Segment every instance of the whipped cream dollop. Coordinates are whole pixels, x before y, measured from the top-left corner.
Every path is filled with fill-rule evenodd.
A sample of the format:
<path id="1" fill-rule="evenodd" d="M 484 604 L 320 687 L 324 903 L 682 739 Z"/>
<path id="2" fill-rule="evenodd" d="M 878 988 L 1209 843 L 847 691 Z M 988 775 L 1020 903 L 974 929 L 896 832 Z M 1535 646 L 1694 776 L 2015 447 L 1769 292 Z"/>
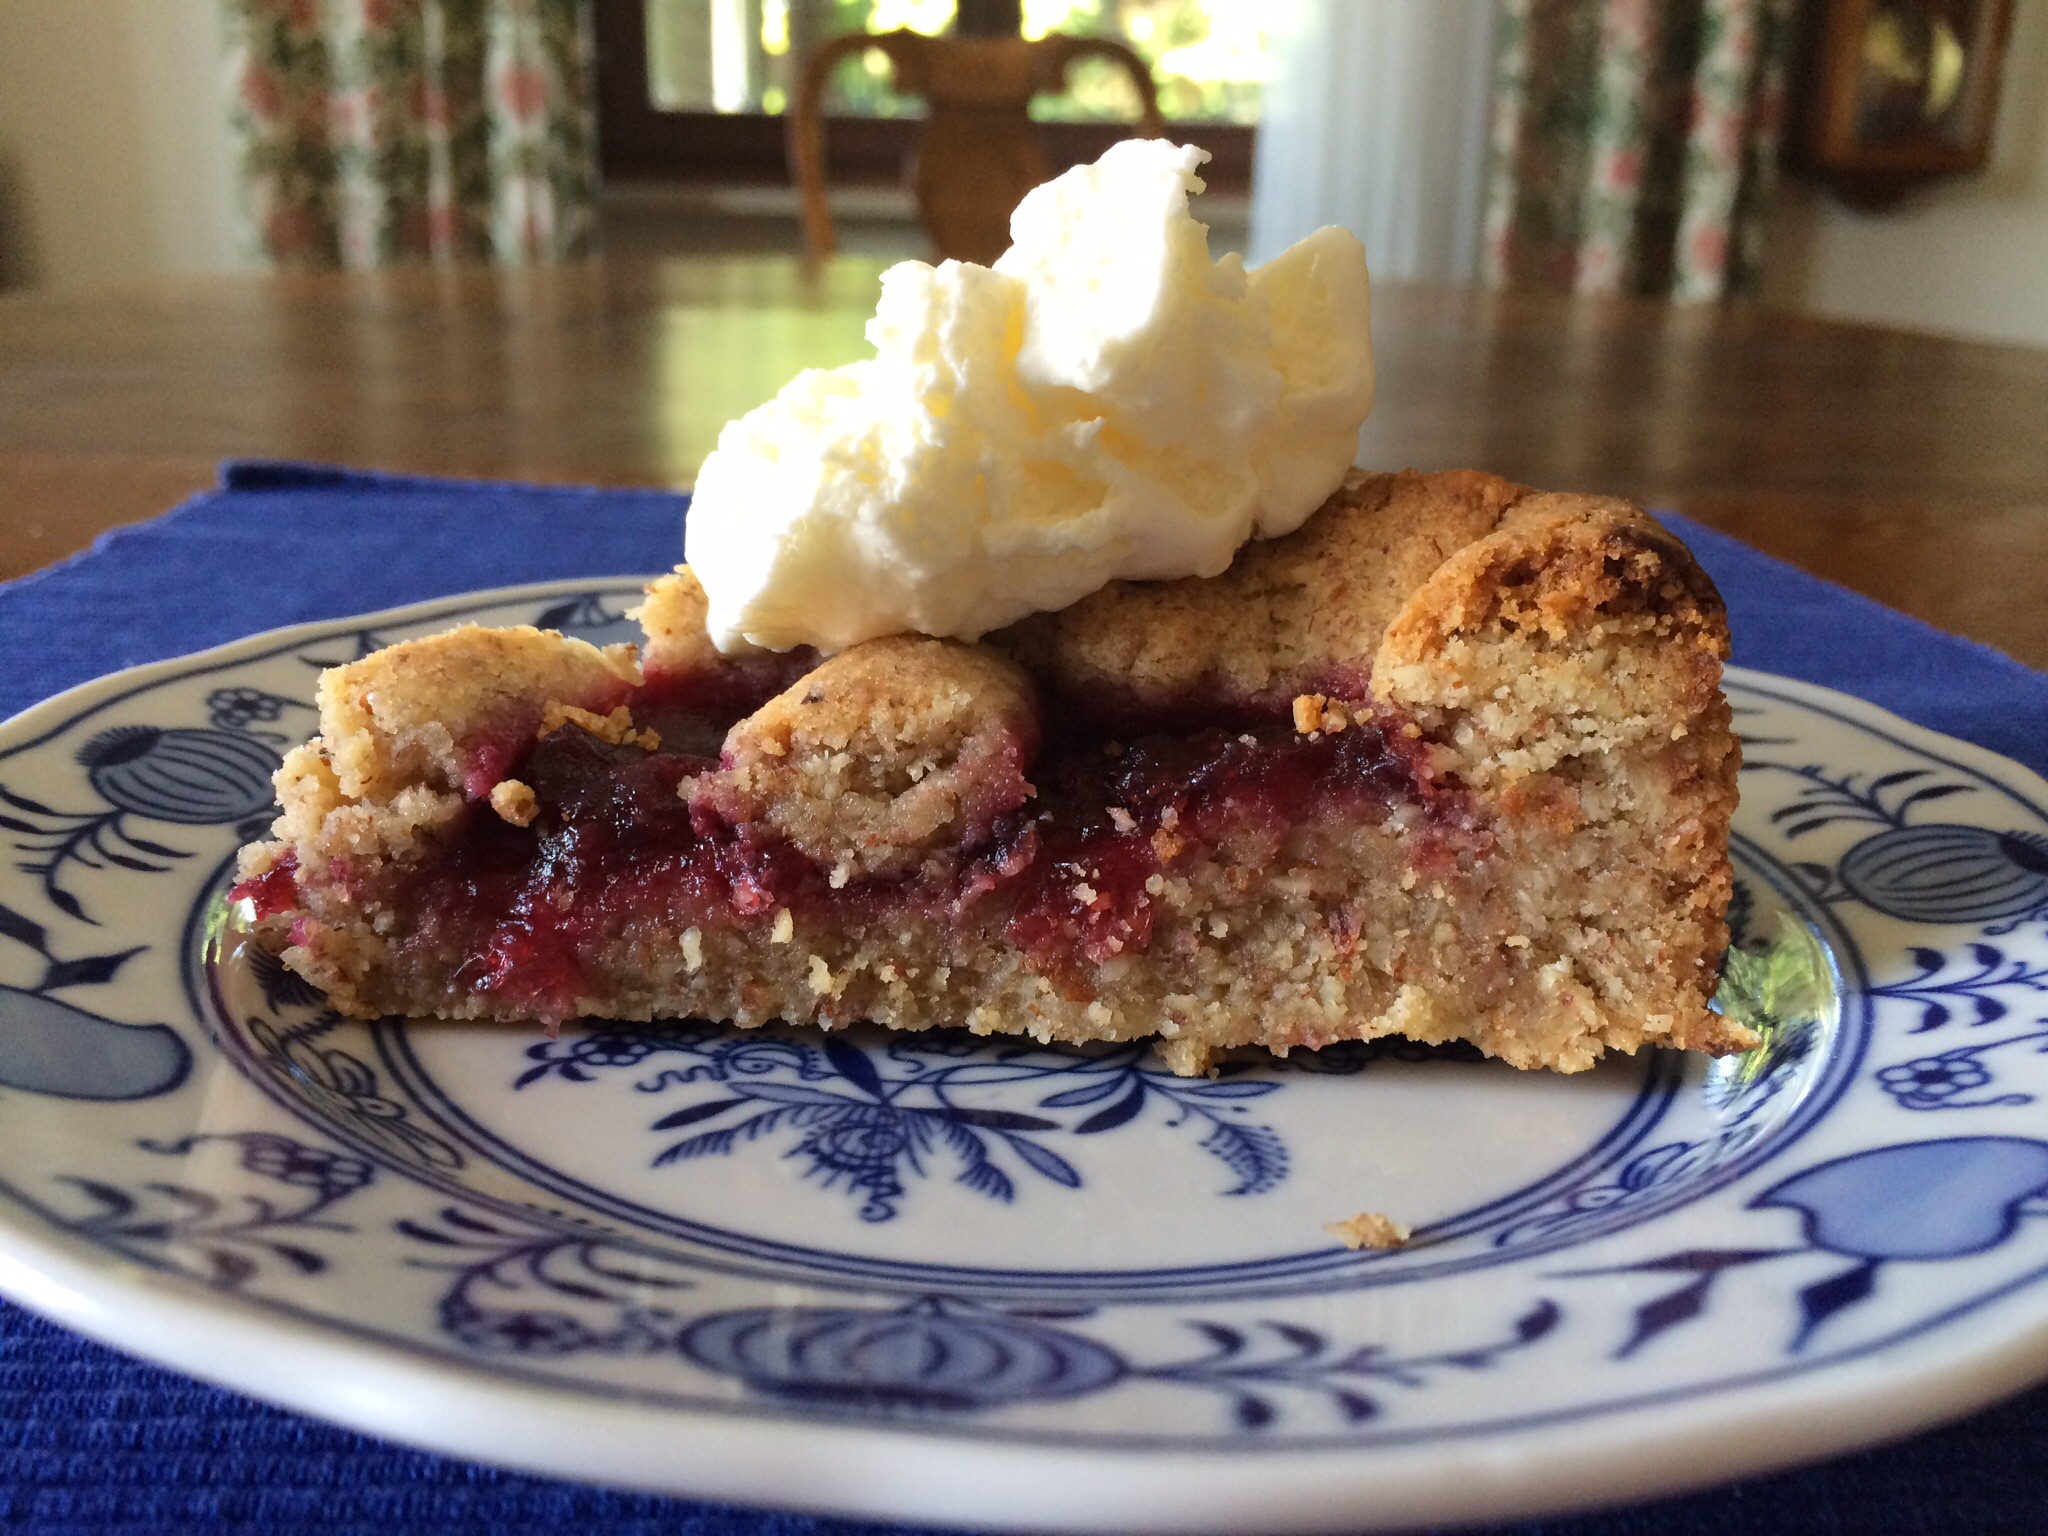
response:
<path id="1" fill-rule="evenodd" d="M 1134 139 L 1030 192 L 1011 216 L 1012 247 L 993 265 L 906 262 L 884 272 L 878 311 L 866 328 L 874 359 L 799 375 L 771 401 L 728 425 L 698 477 L 686 527 L 686 558 L 707 591 L 710 637 L 725 652 L 813 645 L 830 652 L 881 635 L 910 632 L 972 640 L 1035 611 L 1061 609 L 1114 580 L 1217 575 L 1246 541 L 1296 529 L 1343 480 L 1374 393 L 1364 248 L 1349 231 L 1325 227 L 1249 273 L 1235 254 L 1211 261 L 1206 228 L 1187 211 L 1204 150 Z"/>

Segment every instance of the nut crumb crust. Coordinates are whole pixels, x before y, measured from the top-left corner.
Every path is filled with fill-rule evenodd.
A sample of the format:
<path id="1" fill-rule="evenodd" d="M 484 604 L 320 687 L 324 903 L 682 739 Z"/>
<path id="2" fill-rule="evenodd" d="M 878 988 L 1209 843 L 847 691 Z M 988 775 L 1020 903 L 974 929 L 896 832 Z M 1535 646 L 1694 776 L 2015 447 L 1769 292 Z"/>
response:
<path id="1" fill-rule="evenodd" d="M 1531 491 L 1490 475 L 1358 472 L 1295 534 L 1249 546 L 1220 577 L 1113 585 L 1060 613 L 1035 616 L 974 646 L 909 636 L 869 642 L 831 657 L 720 659 L 703 634 L 703 592 L 686 568 L 649 588 L 645 659 L 535 630 L 460 630 L 382 651 L 323 677 L 321 732 L 280 770 L 277 839 L 243 851 L 247 882 L 292 861 L 294 903 L 262 915 L 258 935 L 345 1011 L 475 1018 L 684 1016 L 965 1028 L 1068 1042 L 1156 1037 L 1169 1066 L 1193 1074 L 1232 1047 L 1289 1050 L 1390 1034 L 1472 1044 L 1517 1066 L 1580 1071 L 1605 1052 L 1658 1044 L 1725 1053 L 1755 1041 L 1710 1009 L 1732 886 L 1726 848 L 1739 756 L 1719 682 L 1728 636 L 1720 598 L 1681 544 L 1625 501 Z M 483 815 L 511 831 L 550 815 L 517 766 L 538 732 L 582 731 L 610 752 L 684 751 L 662 709 L 742 679 L 754 691 L 674 793 L 702 834 L 790 850 L 827 890 L 807 905 L 692 902 L 623 916 L 583 947 L 575 987 L 550 1007 L 474 986 L 474 959 L 420 940 L 435 918 L 406 904 L 408 884 Z M 1143 939 L 1057 967 L 1024 946 L 965 871 L 967 854 L 1035 812 L 1042 782 L 1076 731 L 1178 729 L 1205 716 L 1258 719 L 1266 744 L 1386 738 L 1426 793 L 1461 806 L 1452 836 L 1413 799 L 1289 819 L 1268 837 L 1208 836 L 1108 805 L 1115 832 L 1144 840 Z M 1084 913 L 1097 894 L 1083 868 L 1068 903 Z"/>

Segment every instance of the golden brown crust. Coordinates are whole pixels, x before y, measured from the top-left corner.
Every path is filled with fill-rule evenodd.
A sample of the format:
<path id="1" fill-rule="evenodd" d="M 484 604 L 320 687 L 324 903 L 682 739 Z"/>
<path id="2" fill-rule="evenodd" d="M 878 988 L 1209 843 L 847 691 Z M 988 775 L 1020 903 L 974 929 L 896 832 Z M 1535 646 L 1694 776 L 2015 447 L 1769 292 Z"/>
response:
<path id="1" fill-rule="evenodd" d="M 1516 502 L 1499 528 L 1449 557 L 1411 596 L 1382 638 L 1372 665 L 1373 695 L 1413 713 L 1459 749 L 1466 772 L 1482 782 L 1507 781 L 1554 767 L 1565 758 L 1678 739 L 1719 697 L 1720 669 L 1729 649 L 1725 610 L 1707 578 L 1680 544 L 1629 504 L 1600 498 L 1533 495 Z"/>
<path id="2" fill-rule="evenodd" d="M 448 633 L 393 645 L 322 675 L 319 691 L 321 733 L 341 795 L 354 800 L 382 799 L 413 785 L 439 791 L 464 789 L 471 765 L 464 745 L 484 736 L 530 737 L 550 701 L 609 712 L 641 678 L 635 646 L 619 645 L 600 649 L 582 641 L 525 626 L 494 630 L 468 624 Z M 489 792 L 486 783 L 469 787 L 472 795 Z"/>
<path id="3" fill-rule="evenodd" d="M 1494 530 L 1525 488 L 1480 472 L 1376 474 L 1354 469 L 1328 503 L 1292 535 L 1248 545 L 1219 577 L 1158 583 L 1116 582 L 1062 612 L 1035 616 L 989 639 L 1016 655 L 1060 692 L 1085 697 L 1099 690 L 1159 707 L 1185 697 L 1274 698 L 1350 684 L 1361 692 L 1382 636 L 1414 594 L 1453 553 Z"/>
<path id="4" fill-rule="evenodd" d="M 720 771 L 689 786 L 692 797 L 736 825 L 757 821 L 773 828 L 844 884 L 847 879 L 902 874 L 1023 802 L 1029 788 L 1023 773 L 1036 742 L 1035 692 L 1023 671 L 991 651 L 950 641 L 903 636 L 862 643 L 830 659 L 731 729 Z"/>
<path id="5" fill-rule="evenodd" d="M 692 673 L 718 666 L 722 659 L 709 637 L 705 622 L 709 602 L 697 577 L 688 565 L 678 566 L 672 574 L 657 578 L 646 590 L 646 600 L 628 615 L 639 620 L 646 634 L 645 661 L 648 672 L 677 674 Z"/>
<path id="6" fill-rule="evenodd" d="M 1723 918 L 1733 885 L 1726 849 L 1740 759 L 1719 679 L 1729 646 L 1725 609 L 1711 582 L 1680 543 L 1640 510 L 1613 498 L 1530 493 L 1514 499 L 1493 531 L 1451 555 L 1410 597 L 1381 640 L 1371 671 L 1374 696 L 1409 716 L 1452 757 L 1459 777 L 1503 806 L 1500 837 L 1511 857 L 1554 864 L 1565 850 L 1580 868 L 1561 888 L 1602 916 L 1557 939 L 1573 973 L 1600 991 L 1645 974 L 1669 979 L 1675 1002 L 1644 1007 L 1644 1027 L 1691 1048 L 1725 1050 L 1753 1043 L 1745 1031 L 1707 1009 L 1727 935 Z"/>

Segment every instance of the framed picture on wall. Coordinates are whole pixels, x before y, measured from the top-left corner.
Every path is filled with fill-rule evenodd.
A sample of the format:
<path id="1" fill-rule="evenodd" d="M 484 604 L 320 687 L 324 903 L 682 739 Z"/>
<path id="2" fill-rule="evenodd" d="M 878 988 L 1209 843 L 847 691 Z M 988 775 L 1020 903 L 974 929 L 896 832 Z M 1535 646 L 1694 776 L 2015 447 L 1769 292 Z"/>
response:
<path id="1" fill-rule="evenodd" d="M 1819 0 L 1807 8 L 1807 26 L 1798 67 L 1798 116 L 1790 142 L 1794 167 L 1826 182 L 1847 201 L 1863 206 L 1883 206 L 1932 179 L 1981 170 L 1987 161 L 2013 0 Z"/>

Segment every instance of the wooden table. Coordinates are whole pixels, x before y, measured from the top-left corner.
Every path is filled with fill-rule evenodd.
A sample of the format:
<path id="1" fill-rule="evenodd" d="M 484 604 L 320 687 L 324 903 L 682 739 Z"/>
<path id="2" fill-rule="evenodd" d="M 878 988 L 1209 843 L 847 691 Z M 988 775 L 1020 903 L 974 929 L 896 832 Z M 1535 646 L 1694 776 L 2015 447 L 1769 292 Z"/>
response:
<path id="1" fill-rule="evenodd" d="M 879 264 L 847 258 L 810 277 L 795 258 L 753 256 L 600 263 L 555 269 L 198 279 L 0 300 L 0 577 L 19 575 L 86 545 L 102 529 L 151 515 L 213 480 L 215 462 L 230 455 L 312 458 L 394 470 L 579 482 L 686 485 L 726 419 L 767 397 L 797 369 L 861 357 Z M 1900 609 L 2048 668 L 2048 351 L 1943 340 L 1752 311 L 1515 296 L 1381 284 L 1373 297 L 1380 395 L 1365 435 L 1364 461 L 1375 466 L 1478 466 L 1548 488 L 1608 491 L 1684 512 Z"/>

